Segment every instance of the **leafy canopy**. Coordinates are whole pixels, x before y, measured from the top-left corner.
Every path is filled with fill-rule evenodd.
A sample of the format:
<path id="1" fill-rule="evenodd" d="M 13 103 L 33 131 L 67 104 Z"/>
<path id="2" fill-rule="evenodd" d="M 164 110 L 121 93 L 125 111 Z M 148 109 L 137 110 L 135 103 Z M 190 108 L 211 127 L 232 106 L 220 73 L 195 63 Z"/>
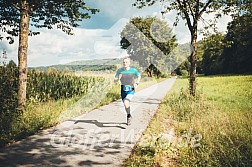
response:
<path id="1" fill-rule="evenodd" d="M 122 46 L 122 48 L 126 49 L 128 54 L 130 55 L 132 59 L 138 62 L 141 67 L 146 68 L 151 64 L 155 65 L 157 67 L 161 70 L 163 65 L 167 70 L 167 63 L 172 62 L 167 59 L 172 59 L 170 54 L 173 49 L 177 46 L 176 39 L 175 35 L 173 34 L 171 29 L 166 22 L 157 18 L 149 17 L 145 18 L 137 17 L 131 19 L 129 23 L 125 26 L 121 33 L 122 40 L 128 40 L 130 44 L 128 47 Z"/>
<path id="2" fill-rule="evenodd" d="M 136 0 L 136 2 L 132 5 L 140 9 L 147 6 L 150 6 L 156 3 L 160 3 L 162 7 L 162 9 L 161 13 L 164 14 L 174 10 L 177 12 L 176 19 L 174 23 L 175 27 L 176 26 L 180 19 L 186 20 L 188 27 L 190 31 L 193 31 L 193 26 L 196 22 L 201 21 L 202 21 L 205 26 L 206 29 L 210 27 L 214 27 L 216 23 L 216 20 L 224 15 L 230 14 L 234 15 L 242 11 L 248 10 L 251 9 L 251 2 L 248 1 L 250 0 L 168 0 L 170 1 L 164 0 Z M 214 19 L 208 21 L 208 22 L 201 16 L 205 13 L 207 14 L 214 13 L 215 15 Z M 250 5 L 250 7 L 247 6 Z"/>
<path id="3" fill-rule="evenodd" d="M 59 29 L 60 29 L 67 34 L 70 35 L 72 34 L 72 27 L 77 27 L 78 23 L 77 22 L 83 20 L 81 19 L 86 19 L 90 18 L 90 14 L 94 14 L 100 11 L 99 10 L 88 7 L 83 0 L 26 0 L 26 6 L 21 6 L 21 0 L 0 0 L 0 29 L 1 33 L 0 38 L 1 39 L 5 38 L 3 37 L 2 32 L 6 34 L 7 40 L 11 40 L 10 43 L 13 43 L 12 36 L 19 36 L 20 16 L 22 10 L 27 10 L 30 18 L 31 19 L 30 26 L 36 28 L 44 28 L 53 29 L 55 25 Z M 32 29 L 30 29 L 29 35 L 36 35 L 40 33 L 38 32 L 32 31 Z"/>

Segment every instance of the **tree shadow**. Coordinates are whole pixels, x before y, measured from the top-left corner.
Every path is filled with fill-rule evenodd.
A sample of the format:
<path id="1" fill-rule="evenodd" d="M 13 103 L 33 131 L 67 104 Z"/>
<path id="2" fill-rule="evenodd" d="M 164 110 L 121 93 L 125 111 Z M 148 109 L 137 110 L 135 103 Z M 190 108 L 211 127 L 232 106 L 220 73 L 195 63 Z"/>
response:
<path id="1" fill-rule="evenodd" d="M 10 167 L 15 166 L 62 166 L 66 167 L 75 166 L 100 166 L 98 165 L 110 166 L 114 165 L 113 160 L 115 157 L 121 159 L 122 155 L 128 152 L 123 149 L 130 147 L 133 147 L 135 143 L 131 141 L 124 141 L 120 140 L 120 137 L 114 138 L 112 139 L 109 131 L 104 131 L 91 134 L 86 131 L 82 130 L 76 129 L 75 133 L 71 133 L 71 135 L 67 129 L 60 130 L 51 129 L 44 131 L 42 131 L 38 134 L 32 136 L 19 142 L 13 144 L 4 148 L 0 148 L 0 166 Z M 91 120 L 86 122 L 96 123 Z M 109 137 L 101 138 L 105 136 Z"/>
<path id="2" fill-rule="evenodd" d="M 160 99 L 156 98 L 145 98 L 137 97 L 139 98 L 135 98 L 132 102 L 133 103 L 139 103 L 140 104 L 142 103 L 151 104 L 149 105 L 154 104 L 160 104 Z"/>

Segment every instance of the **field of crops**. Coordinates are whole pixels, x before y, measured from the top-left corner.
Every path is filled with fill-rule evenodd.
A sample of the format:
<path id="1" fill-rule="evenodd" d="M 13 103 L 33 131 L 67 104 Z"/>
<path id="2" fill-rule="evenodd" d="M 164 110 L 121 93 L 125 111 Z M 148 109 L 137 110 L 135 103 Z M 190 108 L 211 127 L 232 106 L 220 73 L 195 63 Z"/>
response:
<path id="1" fill-rule="evenodd" d="M 18 70 L 15 64 L 9 64 L 5 67 L 0 66 L 0 84 L 1 82 L 0 91 L 0 135 L 0 142 L 3 141 L 8 140 L 11 138 L 16 138 L 15 134 L 19 133 L 13 131 L 20 131 L 19 135 L 23 137 L 22 133 L 30 133 L 27 127 L 21 127 L 29 122 L 34 122 L 36 124 L 31 131 L 34 133 L 34 129 L 38 129 L 53 125 L 53 124 L 57 122 L 53 122 L 55 115 L 49 112 L 50 113 L 45 112 L 48 110 L 42 110 L 37 113 L 33 113 L 34 109 L 43 103 L 49 105 L 54 101 L 59 101 L 56 103 L 69 99 L 78 99 L 82 96 L 86 95 L 92 90 L 95 85 L 103 83 L 106 79 L 104 77 L 92 76 L 84 77 L 86 76 L 76 76 L 72 73 L 65 73 L 57 71 L 51 72 L 44 72 L 33 70 L 28 72 L 27 85 L 27 108 L 24 114 L 18 113 L 16 109 L 17 107 L 18 76 Z M 46 123 L 42 121 L 43 126 L 38 119 L 44 118 L 48 119 Z M 25 121 L 20 118 L 29 118 Z M 53 109 L 49 107 L 49 111 Z M 27 117 L 24 115 L 28 114 Z M 31 125 L 28 123 L 29 127 Z"/>

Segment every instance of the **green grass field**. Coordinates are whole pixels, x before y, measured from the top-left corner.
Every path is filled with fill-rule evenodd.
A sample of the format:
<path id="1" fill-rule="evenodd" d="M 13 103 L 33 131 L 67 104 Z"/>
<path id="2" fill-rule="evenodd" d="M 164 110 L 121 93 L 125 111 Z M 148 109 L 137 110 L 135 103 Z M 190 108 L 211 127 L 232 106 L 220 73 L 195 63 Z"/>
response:
<path id="1" fill-rule="evenodd" d="M 252 78 L 251 74 L 246 76 L 223 76 L 197 77 L 197 93 L 196 97 L 191 97 L 187 91 L 188 79 L 177 79 L 172 89 L 167 95 L 160 106 L 159 109 L 139 142 L 135 147 L 133 153 L 123 166 L 214 166 L 249 166 L 252 162 L 252 105 L 251 101 L 252 97 L 252 90 L 251 88 Z"/>

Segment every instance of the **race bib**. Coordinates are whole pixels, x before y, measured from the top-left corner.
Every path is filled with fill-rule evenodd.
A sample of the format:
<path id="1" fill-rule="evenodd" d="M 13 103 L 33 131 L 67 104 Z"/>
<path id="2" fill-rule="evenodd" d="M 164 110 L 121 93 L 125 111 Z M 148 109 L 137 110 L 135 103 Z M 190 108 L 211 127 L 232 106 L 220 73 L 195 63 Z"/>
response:
<path id="1" fill-rule="evenodd" d="M 132 86 L 130 85 L 123 85 L 123 91 L 131 91 L 132 90 Z"/>

